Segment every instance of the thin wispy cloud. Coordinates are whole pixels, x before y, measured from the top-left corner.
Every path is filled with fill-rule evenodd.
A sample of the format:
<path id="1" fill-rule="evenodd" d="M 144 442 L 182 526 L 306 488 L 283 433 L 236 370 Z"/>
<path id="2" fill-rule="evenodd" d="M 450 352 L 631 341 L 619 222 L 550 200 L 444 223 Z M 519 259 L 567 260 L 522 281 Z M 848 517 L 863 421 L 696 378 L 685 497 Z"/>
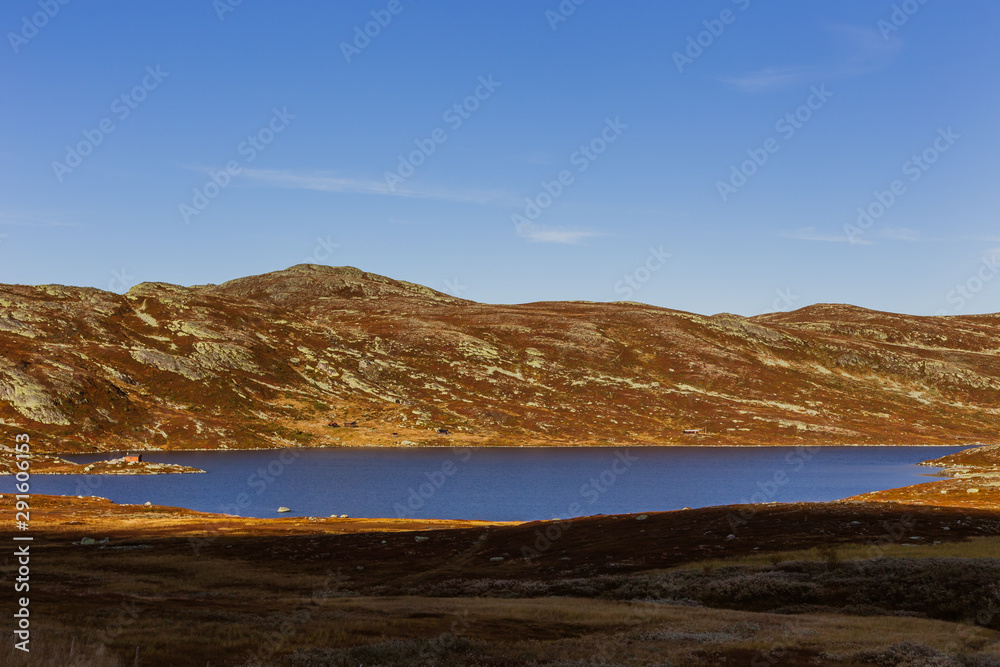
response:
<path id="1" fill-rule="evenodd" d="M 845 235 L 833 235 L 821 233 L 814 227 L 809 226 L 786 232 L 780 232 L 778 235 L 782 237 L 796 240 L 820 242 L 851 243 L 852 241 Z M 871 242 L 861 239 L 855 239 L 852 243 L 867 245 L 871 245 Z"/>
<path id="2" fill-rule="evenodd" d="M 748 73 L 741 76 L 720 79 L 725 83 L 745 92 L 758 92 L 806 82 L 811 82 L 819 79 L 814 68 L 789 66 L 790 67 L 771 67 Z"/>
<path id="3" fill-rule="evenodd" d="M 80 225 L 76 222 L 67 222 L 57 219 L 57 216 L 45 213 L 13 213 L 0 211 L 0 225 L 10 226 L 33 227 L 70 227 Z"/>
<path id="4" fill-rule="evenodd" d="M 830 62 L 802 65 L 771 66 L 732 77 L 724 77 L 721 81 L 745 92 L 753 93 L 793 86 L 854 77 L 887 67 L 893 60 L 902 47 L 902 42 L 897 36 L 886 40 L 879 31 L 873 28 L 857 26 L 833 25 L 828 28 L 834 37 L 835 43 L 845 54 L 830 59 Z"/>
<path id="5" fill-rule="evenodd" d="M 552 162 L 546 154 L 539 152 L 534 152 L 522 155 L 520 159 L 526 163 L 545 166 L 549 165 Z"/>
<path id="6" fill-rule="evenodd" d="M 896 240 L 909 241 L 913 242 L 921 240 L 921 233 L 916 230 L 905 228 L 882 228 L 877 231 L 877 235 L 881 238 Z"/>
<path id="7" fill-rule="evenodd" d="M 589 230 L 584 230 L 561 227 L 547 227 L 530 223 L 519 225 L 516 232 L 517 236 L 533 242 L 567 244 L 579 244 L 583 239 L 607 235 L 605 233 Z"/>
<path id="8" fill-rule="evenodd" d="M 391 187 L 384 180 L 368 180 L 349 178 L 327 171 L 244 169 L 240 176 L 261 186 L 289 189 L 297 189 L 337 193 L 375 195 L 457 202 L 467 202 L 485 204 L 508 204 L 514 200 L 513 196 L 501 190 L 488 191 L 468 189 L 434 188 L 406 185 Z"/>
<path id="9" fill-rule="evenodd" d="M 856 237 L 852 239 L 845 235 L 836 235 L 823 233 L 811 226 L 778 233 L 783 238 L 806 241 L 836 243 L 851 243 L 857 245 L 873 245 L 872 241 Z M 900 241 L 915 242 L 923 239 L 920 231 L 907 228 L 881 228 L 872 232 L 873 236 L 883 239 Z"/>

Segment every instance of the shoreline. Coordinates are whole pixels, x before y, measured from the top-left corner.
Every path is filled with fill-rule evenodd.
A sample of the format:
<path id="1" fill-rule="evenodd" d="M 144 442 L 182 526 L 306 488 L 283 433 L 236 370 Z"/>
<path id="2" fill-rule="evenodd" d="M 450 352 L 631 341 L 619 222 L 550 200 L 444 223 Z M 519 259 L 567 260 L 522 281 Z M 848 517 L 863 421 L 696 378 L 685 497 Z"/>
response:
<path id="1" fill-rule="evenodd" d="M 546 449 L 551 450 L 566 449 L 675 448 L 689 447 L 745 449 L 756 448 L 782 448 L 786 449 L 809 448 L 862 447 L 880 448 L 925 447 L 953 447 L 974 448 L 996 445 L 1000 443 L 977 443 L 962 444 L 829 444 L 763 445 L 752 444 L 742 445 L 716 444 L 695 445 L 689 444 L 613 444 L 579 445 L 463 445 L 458 443 L 451 445 L 430 444 L 426 445 L 359 445 L 349 444 L 306 446 L 234 448 L 139 449 L 94 451 L 90 452 L 45 452 L 49 456 L 89 456 L 118 454 L 126 451 L 145 454 L 166 453 L 233 453 L 255 451 L 313 450 L 344 449 L 461 449 L 489 450 L 508 449 Z"/>
<path id="2" fill-rule="evenodd" d="M 559 525 L 563 531 L 570 531 L 573 524 L 597 522 L 610 519 L 628 519 L 642 521 L 654 516 L 697 516 L 708 513 L 727 513 L 727 517 L 750 515 L 743 523 L 751 521 L 756 514 L 793 510 L 804 507 L 824 508 L 836 511 L 865 511 L 865 507 L 889 507 L 918 509 L 937 508 L 960 509 L 994 514 L 1000 512 L 1000 507 L 987 504 L 979 505 L 931 504 L 916 498 L 902 498 L 900 493 L 943 482 L 932 482 L 826 501 L 799 501 L 725 504 L 607 514 L 584 514 L 577 516 L 546 519 L 511 520 L 354 516 L 349 517 L 297 515 L 259 517 L 206 511 L 171 505 L 116 502 L 104 496 L 86 495 L 32 494 L 33 502 L 46 518 L 41 523 L 43 529 L 74 532 L 89 530 L 75 526 L 89 525 L 91 533 L 95 527 L 90 521 L 79 523 L 65 523 L 62 514 L 82 511 L 93 520 L 101 516 L 115 521 L 123 515 L 129 515 L 133 518 L 149 518 L 187 534 L 196 534 L 207 530 L 216 533 L 223 529 L 259 529 L 265 534 L 291 528 L 306 529 L 292 531 L 301 534 L 313 534 L 317 528 L 326 528 L 325 532 L 381 532 L 387 530 L 411 531 L 489 526 L 512 526 Z M 16 494 L 3 492 L 0 496 L 0 508 L 12 504 Z M 130 532 L 131 525 L 123 524 L 113 528 L 109 523 L 104 530 Z"/>
<path id="3" fill-rule="evenodd" d="M 144 454 L 181 454 L 190 453 L 279 452 L 313 450 L 358 449 L 437 449 L 444 450 L 465 449 L 472 450 L 472 447 L 433 445 L 413 447 L 402 447 L 378 445 L 338 445 L 334 446 L 271 448 L 226 449 L 142 450 L 135 449 L 103 452 L 42 454 L 42 456 L 58 457 L 76 465 L 85 465 L 71 461 L 70 457 L 115 456 L 125 451 Z M 636 449 L 697 448 L 724 448 L 785 449 L 794 451 L 804 449 L 817 451 L 823 448 L 858 447 L 958 447 L 963 451 L 991 445 L 884 445 L 648 445 L 635 446 Z M 103 475 L 124 476 L 201 473 L 209 472 L 201 469 L 161 469 L 150 471 L 143 469 L 117 469 L 113 472 L 98 470 L 60 470 L 56 471 L 34 470 L 32 475 Z M 474 449 L 507 450 L 535 449 L 556 450 L 622 449 L 622 446 L 598 445 L 575 446 L 527 445 L 500 445 L 502 446 L 478 447 Z M 933 465 L 932 461 L 921 461 L 915 464 L 939 469 L 935 472 L 927 472 L 928 477 L 947 475 L 947 466 Z M 148 462 L 156 466 L 168 466 L 176 468 L 179 464 Z M 0 471 L 0 477 L 12 475 L 12 471 Z M 106 459 L 98 458 L 90 464 L 99 463 Z M 633 446 L 624 446 L 627 450 Z"/>

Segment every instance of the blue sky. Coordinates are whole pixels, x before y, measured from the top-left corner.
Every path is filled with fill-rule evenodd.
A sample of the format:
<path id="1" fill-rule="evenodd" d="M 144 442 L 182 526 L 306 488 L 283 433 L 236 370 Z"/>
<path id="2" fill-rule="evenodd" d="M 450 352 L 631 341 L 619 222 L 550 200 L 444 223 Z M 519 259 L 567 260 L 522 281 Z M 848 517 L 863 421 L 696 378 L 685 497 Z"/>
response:
<path id="1" fill-rule="evenodd" d="M 995 36 L 1000 6 L 987 0 L 817 3 L 715 0 L 711 2 L 389 2 L 278 2 L 271 0 L 182 0 L 160 3 L 9 0 L 0 8 L 0 74 L 6 99 L 0 110 L 0 283 L 88 285 L 118 291 L 143 280 L 203 285 L 309 262 L 353 266 L 484 302 L 513 303 L 546 300 L 632 300 L 701 313 L 732 312 L 749 315 L 828 301 L 920 315 L 1000 312 L 998 202 L 1000 44 Z"/>

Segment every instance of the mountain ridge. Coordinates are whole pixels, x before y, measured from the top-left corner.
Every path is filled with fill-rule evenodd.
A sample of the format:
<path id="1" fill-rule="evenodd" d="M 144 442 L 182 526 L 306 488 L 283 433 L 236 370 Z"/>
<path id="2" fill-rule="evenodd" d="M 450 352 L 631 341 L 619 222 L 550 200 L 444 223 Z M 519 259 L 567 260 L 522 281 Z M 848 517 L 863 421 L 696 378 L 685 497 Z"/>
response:
<path id="1" fill-rule="evenodd" d="M 300 264 L 281 271 L 188 287 L 159 282 L 145 282 L 120 295 L 95 289 L 48 285 L 0 285 L 0 435 L 6 442 L 22 431 L 33 435 L 45 452 L 354 445 L 600 445 L 679 444 L 759 445 L 870 444 L 968 444 L 992 439 L 1000 390 L 1000 319 L 996 315 L 923 317 L 875 311 L 844 304 L 816 304 L 793 311 L 745 317 L 724 312 L 708 316 L 631 302 L 551 301 L 509 305 L 482 304 L 355 268 Z"/>

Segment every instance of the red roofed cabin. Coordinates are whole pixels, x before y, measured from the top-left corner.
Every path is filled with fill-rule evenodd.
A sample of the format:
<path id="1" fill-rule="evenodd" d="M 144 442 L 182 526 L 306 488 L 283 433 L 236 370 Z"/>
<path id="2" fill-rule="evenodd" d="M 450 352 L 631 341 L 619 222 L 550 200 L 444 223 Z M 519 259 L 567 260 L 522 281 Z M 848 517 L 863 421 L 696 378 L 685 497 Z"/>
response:
<path id="1" fill-rule="evenodd" d="M 682 434 L 691 435 L 696 435 L 700 434 L 701 429 L 684 429 Z"/>
<path id="2" fill-rule="evenodd" d="M 133 462 L 142 462 L 142 454 L 132 454 L 126 451 L 125 460 L 126 463 Z"/>

